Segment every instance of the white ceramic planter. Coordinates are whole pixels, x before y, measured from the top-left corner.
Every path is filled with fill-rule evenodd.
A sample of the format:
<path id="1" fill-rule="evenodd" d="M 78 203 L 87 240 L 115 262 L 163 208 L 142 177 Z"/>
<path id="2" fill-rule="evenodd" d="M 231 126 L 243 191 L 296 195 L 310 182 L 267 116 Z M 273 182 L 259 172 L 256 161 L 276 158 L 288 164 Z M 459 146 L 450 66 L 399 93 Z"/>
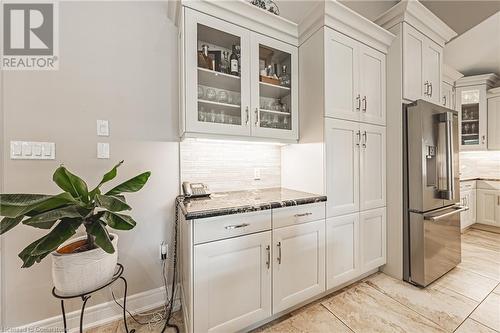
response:
<path id="1" fill-rule="evenodd" d="M 110 234 L 115 251 L 113 254 L 109 254 L 100 248 L 78 253 L 68 254 L 61 254 L 56 251 L 52 252 L 52 273 L 53 283 L 59 295 L 76 295 L 93 290 L 107 283 L 112 277 L 116 269 L 118 254 L 117 248 L 118 236 L 115 234 Z M 60 248 L 73 242 L 87 238 L 83 236 L 68 240 L 59 247 Z"/>

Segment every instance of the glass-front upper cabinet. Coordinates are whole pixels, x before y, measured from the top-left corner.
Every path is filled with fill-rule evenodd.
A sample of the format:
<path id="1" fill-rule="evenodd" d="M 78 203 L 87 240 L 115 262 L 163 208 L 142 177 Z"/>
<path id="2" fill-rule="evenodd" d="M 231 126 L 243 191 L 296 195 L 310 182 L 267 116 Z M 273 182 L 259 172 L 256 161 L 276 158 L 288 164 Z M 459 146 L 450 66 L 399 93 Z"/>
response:
<path id="1" fill-rule="evenodd" d="M 219 19 L 191 10 L 186 9 L 185 16 L 184 57 L 185 87 L 185 124 L 187 132 L 194 133 L 218 134 L 247 136 L 251 134 L 250 125 L 250 86 L 249 82 L 250 52 L 250 32 L 245 29 Z"/>
<path id="2" fill-rule="evenodd" d="M 189 136 L 217 136 L 221 138 L 250 137 L 261 139 L 271 139 L 285 142 L 298 141 L 298 54 L 297 47 L 257 33 L 228 22 L 185 7 L 183 46 L 181 77 L 184 81 L 182 98 L 181 131 Z"/>
<path id="3" fill-rule="evenodd" d="M 479 86 L 471 86 L 469 87 L 462 87 L 457 89 L 457 103 L 459 103 L 460 130 L 460 150 L 486 150 L 487 144 L 487 124 L 486 95 L 486 91 L 485 87 Z"/>
<path id="4" fill-rule="evenodd" d="M 252 108 L 253 136 L 293 140 L 298 138 L 298 98 L 297 81 L 298 71 L 297 48 L 285 43 L 257 34 L 251 35 L 252 59 L 251 73 L 252 77 Z"/>

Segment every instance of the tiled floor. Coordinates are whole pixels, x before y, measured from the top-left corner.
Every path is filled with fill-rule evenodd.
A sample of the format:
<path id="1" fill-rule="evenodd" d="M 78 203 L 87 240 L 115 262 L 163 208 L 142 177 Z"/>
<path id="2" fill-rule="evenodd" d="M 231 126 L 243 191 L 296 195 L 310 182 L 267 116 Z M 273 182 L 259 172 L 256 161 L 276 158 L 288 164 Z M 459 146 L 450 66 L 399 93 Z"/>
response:
<path id="1" fill-rule="evenodd" d="M 255 330 L 253 333 L 292 333 L 309 332 L 313 333 L 374 332 L 432 332 L 485 333 L 500 332 L 500 234 L 472 229 L 462 236 L 462 264 L 425 289 L 421 289 L 381 273 L 375 274 L 361 281 Z M 117 323 L 112 324 L 90 331 L 94 333 L 123 332 L 123 326 Z M 161 332 L 161 326 L 150 330 L 144 325 L 138 332 Z M 180 313 L 176 313 L 175 322 L 182 324 Z"/>

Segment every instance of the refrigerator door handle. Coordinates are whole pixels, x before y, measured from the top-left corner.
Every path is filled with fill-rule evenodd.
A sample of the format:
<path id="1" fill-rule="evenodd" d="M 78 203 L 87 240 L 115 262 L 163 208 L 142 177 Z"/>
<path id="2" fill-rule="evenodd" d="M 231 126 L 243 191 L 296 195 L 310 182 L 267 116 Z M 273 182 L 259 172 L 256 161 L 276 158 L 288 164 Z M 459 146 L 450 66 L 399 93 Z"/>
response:
<path id="1" fill-rule="evenodd" d="M 434 216 L 424 216 L 424 219 L 427 220 L 434 221 L 439 220 L 452 215 L 465 211 L 467 211 L 469 208 L 465 206 L 455 206 L 453 211 L 445 213 L 440 215 Z"/>
<path id="2" fill-rule="evenodd" d="M 452 200 L 454 197 L 454 167 L 453 154 L 454 150 L 453 141 L 453 114 L 450 112 L 446 112 L 441 114 L 440 115 L 440 121 L 445 123 L 445 142 L 446 150 L 445 154 L 446 164 L 446 190 L 442 191 L 441 199 Z"/>

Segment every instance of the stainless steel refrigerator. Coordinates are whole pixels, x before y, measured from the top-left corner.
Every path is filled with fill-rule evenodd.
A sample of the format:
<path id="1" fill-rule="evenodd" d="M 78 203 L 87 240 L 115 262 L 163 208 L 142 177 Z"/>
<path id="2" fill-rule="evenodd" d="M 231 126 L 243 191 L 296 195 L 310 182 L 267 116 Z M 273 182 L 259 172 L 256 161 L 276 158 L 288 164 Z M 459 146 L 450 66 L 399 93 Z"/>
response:
<path id="1" fill-rule="evenodd" d="M 423 100 L 419 100 L 413 103 L 403 105 L 404 123 L 404 210 L 403 239 L 404 251 L 403 256 L 404 280 L 417 285 L 425 287 L 455 267 L 461 260 L 461 244 L 460 213 L 468 208 L 460 206 L 459 165 L 458 112 Z"/>

